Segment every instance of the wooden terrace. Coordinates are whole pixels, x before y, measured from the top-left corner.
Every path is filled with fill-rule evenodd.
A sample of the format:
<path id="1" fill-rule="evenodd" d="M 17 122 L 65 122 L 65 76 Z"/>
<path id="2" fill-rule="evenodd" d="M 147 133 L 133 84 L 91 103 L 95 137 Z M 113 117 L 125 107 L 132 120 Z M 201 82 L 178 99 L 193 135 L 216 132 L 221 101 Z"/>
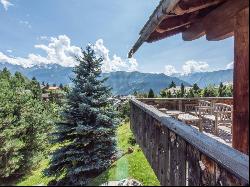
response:
<path id="1" fill-rule="evenodd" d="M 131 58 L 144 42 L 150 43 L 170 37 L 176 34 L 181 34 L 184 41 L 191 41 L 204 36 L 209 41 L 217 41 L 225 39 L 229 37 L 234 37 L 234 69 L 233 92 L 233 100 L 230 99 L 231 104 L 224 100 L 223 104 L 209 106 L 209 104 L 202 107 L 203 103 L 192 99 L 168 100 L 131 100 L 131 128 L 134 133 L 137 140 L 162 185 L 193 185 L 197 186 L 204 185 L 249 185 L 249 76 L 249 0 L 161 0 L 159 4 L 143 27 L 139 34 L 139 37 L 127 55 Z M 212 116 L 215 122 L 214 134 L 218 137 L 220 132 L 219 127 L 221 122 L 231 124 L 231 130 L 232 140 L 231 147 L 207 135 L 205 126 L 199 125 L 198 129 L 184 123 L 188 115 L 180 117 L 181 112 L 185 112 L 185 103 L 188 110 L 188 102 L 194 102 L 201 109 L 188 112 L 191 114 L 196 111 L 196 120 L 204 119 Z M 171 116 L 166 113 L 170 110 L 179 110 L 179 115 L 177 111 Z M 228 104 L 234 107 L 227 107 Z M 212 109 L 211 113 L 207 112 Z"/>

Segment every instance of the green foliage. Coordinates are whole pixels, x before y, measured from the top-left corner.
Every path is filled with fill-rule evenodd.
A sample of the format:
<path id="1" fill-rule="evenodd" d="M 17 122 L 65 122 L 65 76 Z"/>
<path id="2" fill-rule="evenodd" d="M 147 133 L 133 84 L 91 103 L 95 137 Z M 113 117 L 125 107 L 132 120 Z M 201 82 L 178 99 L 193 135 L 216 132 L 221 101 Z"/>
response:
<path id="1" fill-rule="evenodd" d="M 167 94 L 167 98 L 172 98 L 173 97 L 171 91 L 169 89 L 166 94 Z"/>
<path id="2" fill-rule="evenodd" d="M 120 115 L 120 118 L 126 120 L 124 121 L 128 121 L 130 117 L 130 106 L 128 101 L 123 103 L 119 106 L 118 110 Z"/>
<path id="3" fill-rule="evenodd" d="M 209 85 L 209 86 L 203 89 L 201 95 L 202 93 L 202 97 L 216 97 L 218 94 L 217 89 L 213 86 Z"/>
<path id="4" fill-rule="evenodd" d="M 114 163 L 111 167 L 96 178 L 88 185 L 91 186 L 97 186 L 109 181 L 114 181 L 121 180 L 127 178 L 131 178 L 135 179 L 139 181 L 145 186 L 160 186 L 160 184 L 153 170 L 145 157 L 143 153 L 137 144 L 133 145 L 132 146 L 129 140 L 130 139 L 134 139 L 133 135 L 130 129 L 129 123 L 127 123 L 120 126 L 119 127 L 117 131 L 118 147 L 122 152 L 127 152 L 128 148 L 131 147 L 134 149 L 134 152 L 130 154 L 127 154 L 122 157 Z"/>
<path id="5" fill-rule="evenodd" d="M 154 91 L 151 89 L 150 89 L 148 94 L 148 98 L 154 98 L 155 96 Z"/>
<path id="6" fill-rule="evenodd" d="M 47 133 L 53 130 L 52 121 L 56 119 L 58 110 L 56 106 L 52 106 L 45 105 L 41 99 L 41 90 L 38 82 L 34 79 L 30 80 L 23 76 L 20 72 L 16 72 L 13 77 L 6 68 L 2 71 L 0 71 L 0 144 L 1 142 L 0 151 L 0 182 L 9 178 L 13 178 L 15 179 L 22 175 L 36 165 L 45 154 L 49 143 L 49 138 L 47 137 Z"/>
<path id="7" fill-rule="evenodd" d="M 136 140 L 135 140 L 134 136 L 129 136 L 128 141 L 129 144 L 133 146 L 136 144 Z"/>
<path id="8" fill-rule="evenodd" d="M 169 88 L 176 88 L 176 85 L 174 81 L 172 81 L 169 86 Z"/>
<path id="9" fill-rule="evenodd" d="M 180 97 L 184 97 L 185 95 L 185 87 L 183 83 L 181 83 Z"/>
<path id="10" fill-rule="evenodd" d="M 167 96 L 166 91 L 165 90 L 161 90 L 160 92 L 160 96 L 163 98 L 166 98 Z"/>
<path id="11" fill-rule="evenodd" d="M 109 99 L 111 96 L 110 88 L 106 87 L 104 83 L 106 79 L 101 80 L 101 64 L 103 60 L 102 58 L 97 58 L 91 46 L 88 46 L 85 51 L 82 51 L 82 56 L 76 59 L 80 63 L 73 70 L 76 76 L 72 80 L 74 84 L 74 87 L 68 95 L 67 103 L 62 117 L 62 121 L 56 124 L 56 131 L 53 135 L 54 138 L 53 143 L 66 144 L 53 153 L 49 168 L 44 172 L 49 176 L 61 176 L 63 172 L 65 174 L 64 178 L 56 182 L 57 185 L 86 185 L 89 181 L 91 179 L 97 176 L 109 167 L 112 161 L 111 159 L 116 156 L 116 150 L 115 131 L 118 123 L 116 111 L 114 112 L 113 100 Z"/>

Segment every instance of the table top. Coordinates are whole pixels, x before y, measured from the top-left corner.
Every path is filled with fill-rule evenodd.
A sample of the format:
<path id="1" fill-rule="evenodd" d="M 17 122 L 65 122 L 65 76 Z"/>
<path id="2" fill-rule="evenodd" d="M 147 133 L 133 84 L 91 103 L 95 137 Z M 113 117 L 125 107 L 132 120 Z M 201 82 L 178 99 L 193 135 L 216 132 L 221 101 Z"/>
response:
<path id="1" fill-rule="evenodd" d="M 177 110 L 167 110 L 166 113 L 169 114 L 183 114 L 184 112 Z"/>
<path id="2" fill-rule="evenodd" d="M 186 113 L 182 114 L 181 113 L 178 117 L 178 119 L 186 121 L 196 121 L 201 120 L 199 118 L 190 114 Z"/>

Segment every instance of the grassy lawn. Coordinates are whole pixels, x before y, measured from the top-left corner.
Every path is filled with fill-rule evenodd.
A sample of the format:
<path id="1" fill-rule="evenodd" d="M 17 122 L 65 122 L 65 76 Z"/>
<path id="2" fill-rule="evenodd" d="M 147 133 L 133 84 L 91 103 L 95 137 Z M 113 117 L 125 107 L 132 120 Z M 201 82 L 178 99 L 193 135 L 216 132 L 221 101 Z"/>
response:
<path id="1" fill-rule="evenodd" d="M 21 181 L 16 184 L 18 186 L 31 186 L 46 185 L 50 182 L 49 181 L 53 179 L 54 178 L 51 178 L 44 176 L 42 171 L 47 168 L 49 163 L 49 159 L 44 159 L 40 164 L 38 168 L 36 170 L 32 171 L 30 175 L 20 180 Z"/>
<path id="2" fill-rule="evenodd" d="M 129 147 L 132 147 L 134 150 L 134 152 L 126 155 L 121 158 L 116 162 L 114 164 L 110 169 L 106 171 L 94 180 L 90 185 L 99 185 L 108 181 L 112 181 L 119 180 L 127 178 L 132 178 L 137 180 L 143 184 L 145 186 L 159 186 L 160 184 L 144 155 L 138 145 L 133 146 L 128 143 L 128 138 L 132 136 L 132 132 L 130 130 L 129 123 L 126 123 L 118 128 L 117 134 L 118 140 L 118 148 L 123 151 L 126 152 Z"/>
<path id="3" fill-rule="evenodd" d="M 127 154 L 119 159 L 118 161 L 113 164 L 111 168 L 106 171 L 94 180 L 90 185 L 99 185 L 108 181 L 119 180 L 127 178 L 132 178 L 140 181 L 143 185 L 147 186 L 160 185 L 154 173 L 143 154 L 138 145 L 133 146 L 128 143 L 129 137 L 132 137 L 132 132 L 130 131 L 129 122 L 119 127 L 117 132 L 118 144 L 119 149 L 126 152 L 130 146 L 134 149 L 134 152 L 130 154 Z M 42 172 L 46 167 L 47 169 L 49 162 L 48 158 L 42 161 L 37 169 L 31 172 L 31 174 L 21 180 L 16 184 L 19 186 L 47 185 L 49 181 L 53 179 L 48 177 L 44 176 Z"/>

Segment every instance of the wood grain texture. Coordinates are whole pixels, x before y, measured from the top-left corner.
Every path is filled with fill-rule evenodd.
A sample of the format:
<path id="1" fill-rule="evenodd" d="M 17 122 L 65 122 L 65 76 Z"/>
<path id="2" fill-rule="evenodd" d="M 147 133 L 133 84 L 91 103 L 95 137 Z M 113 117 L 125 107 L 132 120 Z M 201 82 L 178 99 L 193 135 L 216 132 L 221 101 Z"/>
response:
<path id="1" fill-rule="evenodd" d="M 246 154 L 249 154 L 249 8 L 246 8 L 237 14 L 235 28 L 235 45 L 234 49 L 235 53 L 234 76 L 234 93 L 233 124 L 233 147 L 238 150 Z"/>
<path id="2" fill-rule="evenodd" d="M 161 185 L 202 185 L 221 184 L 230 185 L 234 184 L 241 185 L 249 184 L 249 157 L 195 130 L 191 127 L 185 125 L 180 122 L 173 119 L 151 106 L 145 104 L 137 100 L 131 100 L 131 117 L 135 118 L 131 120 L 131 128 L 135 134 L 136 139 L 141 148 L 154 171 L 160 181 Z M 146 133 L 145 137 L 141 133 Z M 174 103 L 178 106 L 178 102 Z M 143 139 L 137 137 L 144 137 Z"/>

